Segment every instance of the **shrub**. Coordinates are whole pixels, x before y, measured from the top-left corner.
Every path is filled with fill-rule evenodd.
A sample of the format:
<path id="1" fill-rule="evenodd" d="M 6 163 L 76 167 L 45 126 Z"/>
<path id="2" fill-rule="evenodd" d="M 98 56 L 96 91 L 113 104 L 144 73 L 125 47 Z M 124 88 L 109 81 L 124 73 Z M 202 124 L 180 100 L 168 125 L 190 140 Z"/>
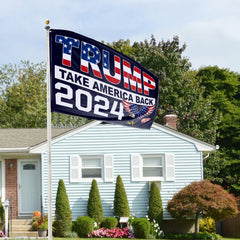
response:
<path id="1" fill-rule="evenodd" d="M 78 238 L 78 234 L 76 232 L 68 231 L 67 230 L 65 237 L 66 238 Z"/>
<path id="2" fill-rule="evenodd" d="M 118 217 L 129 217 L 130 213 L 130 209 L 129 208 L 127 196 L 125 190 L 124 185 L 120 176 L 119 174 L 117 177 L 115 190 L 114 201 L 114 215 Z"/>
<path id="3" fill-rule="evenodd" d="M 155 181 L 153 183 L 152 181 L 151 187 L 149 201 L 149 205 L 148 216 L 151 222 L 153 222 L 153 220 L 156 220 L 159 225 L 161 226 L 162 223 L 163 213 L 162 201 L 159 189 Z"/>
<path id="4" fill-rule="evenodd" d="M 75 231 L 78 235 L 78 236 L 83 238 L 86 237 L 92 233 L 94 225 L 94 223 L 93 219 L 87 216 L 81 216 L 83 217 L 78 217 L 74 224 L 74 227 L 73 231 Z"/>
<path id="5" fill-rule="evenodd" d="M 199 220 L 199 232 L 203 232 L 214 233 L 216 232 L 216 228 L 215 221 L 213 218 L 209 217 L 202 219 Z"/>
<path id="6" fill-rule="evenodd" d="M 150 233 L 150 222 L 145 218 L 137 218 L 133 221 L 132 225 L 134 230 L 134 235 L 136 238 L 147 239 Z"/>
<path id="7" fill-rule="evenodd" d="M 56 198 L 56 202 L 55 207 L 56 205 L 55 215 L 55 219 L 53 227 L 54 227 L 54 235 L 57 237 L 65 237 L 66 232 L 71 231 L 72 219 L 72 214 L 70 209 L 69 200 L 67 195 L 66 190 L 64 183 L 62 179 L 60 179 L 58 183 L 58 186 Z"/>
<path id="8" fill-rule="evenodd" d="M 4 224 L 5 218 L 5 213 L 4 208 L 2 204 L 1 197 L 0 200 L 0 231 L 2 229 Z"/>
<path id="9" fill-rule="evenodd" d="M 98 225 L 103 221 L 104 215 L 101 201 L 98 188 L 97 183 L 95 179 L 93 179 L 92 182 L 91 188 L 89 194 L 88 204 L 87 209 L 87 215 L 96 221 Z"/>
<path id="10" fill-rule="evenodd" d="M 116 228 L 118 224 L 118 220 L 116 218 L 112 217 L 106 217 L 103 221 L 102 223 L 102 227 L 105 229 L 112 229 Z"/>

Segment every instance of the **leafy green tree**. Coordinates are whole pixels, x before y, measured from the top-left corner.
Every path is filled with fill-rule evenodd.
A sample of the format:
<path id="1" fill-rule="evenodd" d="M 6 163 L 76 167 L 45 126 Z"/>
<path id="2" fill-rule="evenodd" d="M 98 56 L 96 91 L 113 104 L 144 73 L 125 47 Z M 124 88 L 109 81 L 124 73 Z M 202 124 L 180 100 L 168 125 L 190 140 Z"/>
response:
<path id="1" fill-rule="evenodd" d="M 57 237 L 65 237 L 66 233 L 66 232 L 71 231 L 72 223 L 72 213 L 70 209 L 69 200 L 67 195 L 66 190 L 64 183 L 64 182 L 61 178 L 58 183 L 57 195 L 56 196 L 56 201 L 55 206 L 56 204 L 55 215 L 55 219 L 54 223 L 55 233 L 54 235 Z"/>
<path id="2" fill-rule="evenodd" d="M 199 69 L 197 76 L 205 90 L 204 95 L 206 98 L 211 96 L 213 108 L 221 114 L 221 118 L 218 126 L 216 144 L 220 145 L 220 151 L 219 149 L 218 159 L 211 157 L 206 160 L 205 166 L 205 177 L 212 180 L 215 183 L 220 183 L 226 189 L 237 196 L 240 196 L 240 123 L 240 75 L 227 69 L 218 68 L 217 66 L 210 66 Z M 219 171 L 212 169 L 214 164 Z M 222 164 L 216 166 L 215 161 Z M 222 169 L 218 169 L 220 165 Z"/>
<path id="3" fill-rule="evenodd" d="M 129 217 L 130 213 L 130 209 L 129 208 L 127 196 L 122 179 L 119 174 L 117 177 L 115 190 L 114 201 L 114 215 L 118 217 Z"/>
<path id="4" fill-rule="evenodd" d="M 172 217 L 179 219 L 185 219 L 189 217 L 195 217 L 195 234 L 197 234 L 198 221 L 200 214 L 204 213 L 206 215 L 218 221 L 223 219 L 229 217 L 235 216 L 238 212 L 237 203 L 235 197 L 230 194 L 224 190 L 221 186 L 216 184 L 212 184 L 209 180 L 205 180 L 197 182 L 193 182 L 185 187 L 173 196 L 172 200 L 168 201 L 167 208 Z"/>
<path id="5" fill-rule="evenodd" d="M 155 118 L 155 122 L 161 123 L 169 108 L 173 108 L 178 116 L 178 130 L 204 141 L 214 144 L 216 139 L 216 131 L 219 118 L 218 111 L 212 110 L 211 99 L 209 98 L 203 98 L 204 88 L 196 77 L 196 71 L 190 71 L 191 64 L 188 59 L 182 56 L 183 53 L 186 48 L 186 45 L 180 46 L 179 39 L 176 35 L 172 41 L 168 40 L 159 42 L 152 36 L 150 41 L 136 42 L 131 46 L 129 40 L 121 40 L 110 45 L 117 50 L 127 55 L 140 63 L 153 73 L 159 78 L 159 100 L 158 111 Z"/>
<path id="6" fill-rule="evenodd" d="M 18 65 L 5 65 L 0 68 L 0 107 L 0 128 L 39 128 L 46 127 L 47 123 L 46 94 L 46 66 L 42 63 L 34 64 L 27 61 L 23 61 Z M 80 126 L 89 121 L 84 118 L 57 113 L 52 113 L 52 124 L 56 127 L 67 127 Z"/>
<path id="7" fill-rule="evenodd" d="M 159 189 L 155 181 L 153 181 L 151 185 L 150 193 L 149 202 L 148 216 L 151 222 L 153 222 L 153 220 L 156 220 L 161 227 L 163 216 L 163 212 L 162 201 Z"/>
<path id="8" fill-rule="evenodd" d="M 94 179 L 93 178 L 91 188 L 89 194 L 88 204 L 87 209 L 87 215 L 96 221 L 98 224 L 99 225 L 101 224 L 104 218 L 104 214 L 103 210 L 100 196 L 98 188 L 97 181 Z"/>

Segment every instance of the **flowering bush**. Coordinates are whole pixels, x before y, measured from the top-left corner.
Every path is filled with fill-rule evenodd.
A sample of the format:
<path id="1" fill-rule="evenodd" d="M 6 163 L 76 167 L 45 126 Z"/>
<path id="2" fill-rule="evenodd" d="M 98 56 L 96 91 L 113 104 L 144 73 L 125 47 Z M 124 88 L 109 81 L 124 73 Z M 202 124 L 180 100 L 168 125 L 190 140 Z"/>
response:
<path id="1" fill-rule="evenodd" d="M 153 221 L 151 221 L 150 220 L 148 217 L 149 216 L 146 216 L 148 220 L 149 221 L 150 221 L 150 229 L 150 234 L 154 236 L 155 236 L 156 239 L 162 238 L 164 237 L 164 233 L 163 232 L 160 228 L 159 224 L 158 224 L 154 218 Z"/>
<path id="2" fill-rule="evenodd" d="M 44 230 L 48 229 L 48 217 L 42 214 L 40 215 L 41 216 L 37 215 L 32 218 L 33 222 L 32 223 L 32 228 L 33 230 L 44 229 Z"/>
<path id="3" fill-rule="evenodd" d="M 135 236 L 131 233 L 130 232 L 128 228 L 119 229 L 121 228 L 108 229 L 100 228 L 100 229 L 93 231 L 92 234 L 88 235 L 88 237 L 99 238 L 129 238 L 133 239 L 134 237 Z"/>
<path id="4" fill-rule="evenodd" d="M 3 231 L 0 231 L 0 237 L 5 237 L 5 236 Z"/>

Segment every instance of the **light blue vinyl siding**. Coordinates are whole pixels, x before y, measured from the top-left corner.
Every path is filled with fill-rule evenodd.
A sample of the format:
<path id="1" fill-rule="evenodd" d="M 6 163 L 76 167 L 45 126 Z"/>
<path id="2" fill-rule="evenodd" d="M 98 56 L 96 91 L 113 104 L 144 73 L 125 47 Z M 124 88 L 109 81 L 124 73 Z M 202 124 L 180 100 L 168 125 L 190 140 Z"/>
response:
<path id="1" fill-rule="evenodd" d="M 173 194 L 177 192 L 192 181 L 197 181 L 202 179 L 202 166 L 201 161 L 202 157 L 201 152 L 197 151 L 194 144 L 154 127 L 150 130 L 146 130 L 120 126 L 121 125 L 103 124 L 96 124 L 87 129 L 82 130 L 75 134 L 59 141 L 52 145 L 52 184 L 53 216 L 55 211 L 55 202 L 58 180 L 62 178 L 65 184 L 72 212 L 73 221 L 79 216 L 87 215 L 87 205 L 88 197 L 91 185 L 91 182 L 70 183 L 70 155 L 76 154 L 83 155 L 94 155 L 113 154 L 113 167 L 114 181 L 113 183 L 98 181 L 98 186 L 104 211 L 104 216 L 113 216 L 113 204 L 116 179 L 117 175 L 121 176 L 123 180 L 129 203 L 130 211 L 138 217 L 144 217 L 147 215 L 149 194 L 147 181 L 131 182 L 131 153 L 150 154 L 160 154 L 171 153 L 175 154 L 175 182 L 170 182 L 162 181 L 161 186 L 161 193 L 164 211 L 164 219 L 171 218 L 165 209 L 168 200 L 172 198 Z M 47 210 L 47 192 L 48 188 L 47 175 L 47 153 L 42 154 L 43 161 L 42 168 L 43 204 L 45 213 Z"/>

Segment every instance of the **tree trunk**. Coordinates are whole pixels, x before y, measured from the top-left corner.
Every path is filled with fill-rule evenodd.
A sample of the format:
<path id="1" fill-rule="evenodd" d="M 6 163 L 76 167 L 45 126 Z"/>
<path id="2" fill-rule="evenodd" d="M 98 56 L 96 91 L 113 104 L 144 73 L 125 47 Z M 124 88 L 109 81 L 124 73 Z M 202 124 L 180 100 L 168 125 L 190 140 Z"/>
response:
<path id="1" fill-rule="evenodd" d="M 199 220 L 198 222 L 199 218 L 199 214 L 201 213 L 197 212 L 196 214 L 195 223 L 195 233 L 193 234 L 197 235 L 198 231 L 198 224 Z"/>

